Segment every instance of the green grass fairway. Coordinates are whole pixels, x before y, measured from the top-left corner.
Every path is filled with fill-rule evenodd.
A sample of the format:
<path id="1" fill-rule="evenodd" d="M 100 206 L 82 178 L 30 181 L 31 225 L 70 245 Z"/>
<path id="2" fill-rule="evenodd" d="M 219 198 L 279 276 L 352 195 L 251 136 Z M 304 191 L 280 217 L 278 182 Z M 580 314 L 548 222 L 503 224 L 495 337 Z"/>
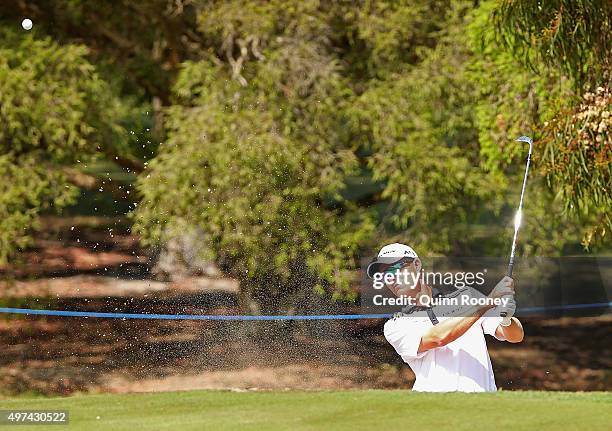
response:
<path id="1" fill-rule="evenodd" d="M 246 430 L 420 430 L 487 431 L 504 429 L 513 431 L 526 430 L 587 430 L 592 431 L 612 429 L 612 393 L 499 392 L 492 394 L 427 394 L 404 391 L 369 390 L 365 391 L 319 392 L 247 392 L 201 391 L 137 394 L 76 396 L 65 398 L 18 398 L 0 399 L 0 409 L 67 409 L 70 415 L 70 425 L 49 427 L 34 426 L 4 427 L 2 429 L 37 430 L 45 429 L 106 430 L 227 430 L 233 429 Z"/>

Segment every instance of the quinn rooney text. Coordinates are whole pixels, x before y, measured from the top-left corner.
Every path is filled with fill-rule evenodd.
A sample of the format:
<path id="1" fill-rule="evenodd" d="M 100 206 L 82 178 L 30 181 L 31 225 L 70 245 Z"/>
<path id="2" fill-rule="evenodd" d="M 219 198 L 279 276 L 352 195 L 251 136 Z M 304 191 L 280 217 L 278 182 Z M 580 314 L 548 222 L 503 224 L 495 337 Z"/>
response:
<path id="1" fill-rule="evenodd" d="M 506 307 L 510 298 L 505 297 L 498 298 L 480 297 L 473 297 L 469 295 L 461 295 L 454 297 L 441 297 L 433 298 L 426 296 L 420 297 L 417 305 L 417 298 L 404 296 L 398 297 L 391 297 L 387 298 L 382 295 L 374 295 L 372 304 L 382 306 L 411 306 L 418 305 L 427 307 L 440 306 L 456 306 L 460 305 L 467 306 L 483 306 L 487 305 L 492 307 L 501 306 Z"/>

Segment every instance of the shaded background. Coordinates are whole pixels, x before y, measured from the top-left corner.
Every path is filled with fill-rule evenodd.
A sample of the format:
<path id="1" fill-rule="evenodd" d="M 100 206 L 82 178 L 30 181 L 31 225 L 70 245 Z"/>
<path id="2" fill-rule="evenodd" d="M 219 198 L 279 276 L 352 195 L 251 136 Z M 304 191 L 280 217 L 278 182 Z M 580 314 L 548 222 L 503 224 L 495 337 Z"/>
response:
<path id="1" fill-rule="evenodd" d="M 596 296 L 609 300 L 610 275 L 582 263 L 610 259 L 612 93 L 610 89 L 612 6 L 606 2 L 557 0 L 538 5 L 529 1 L 177 1 L 130 2 L 9 0 L 0 4 L 0 293 L 5 306 L 130 312 L 283 314 L 348 313 L 359 309 L 360 261 L 385 243 L 399 240 L 411 244 L 421 256 L 452 259 L 485 256 L 502 262 L 508 253 L 526 149 L 512 140 L 521 133 L 533 136 L 535 147 L 518 250 L 521 257 L 565 258 L 554 273 L 563 292 L 578 292 L 602 282 Z M 138 322 L 5 316 L 0 324 L 0 339 L 6 349 L 0 368 L 3 391 L 14 392 L 70 393 L 76 391 L 173 389 L 203 387 L 404 387 L 412 377 L 380 336 L 380 322 L 253 324 Z M 526 316 L 526 341 L 518 346 L 491 345 L 499 386 L 510 388 L 593 390 L 610 388 L 610 318 L 605 308 L 580 313 Z M 517 272 L 518 288 L 534 274 Z M 34 21 L 29 32 L 19 25 L 26 16 Z M 577 301 L 561 293 L 559 305 Z M 544 262 L 535 269 L 550 276 Z"/>

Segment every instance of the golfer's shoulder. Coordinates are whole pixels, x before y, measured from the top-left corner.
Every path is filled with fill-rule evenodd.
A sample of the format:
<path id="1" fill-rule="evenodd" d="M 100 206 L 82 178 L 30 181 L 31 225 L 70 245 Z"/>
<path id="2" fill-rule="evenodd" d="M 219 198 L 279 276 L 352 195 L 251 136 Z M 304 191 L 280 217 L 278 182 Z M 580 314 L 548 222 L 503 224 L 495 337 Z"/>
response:
<path id="1" fill-rule="evenodd" d="M 397 317 L 390 319 L 384 324 L 384 334 L 387 339 L 392 338 L 398 334 L 405 334 L 409 331 L 413 331 L 424 326 L 428 322 L 428 317 L 410 315 L 412 316 L 407 316 Z"/>

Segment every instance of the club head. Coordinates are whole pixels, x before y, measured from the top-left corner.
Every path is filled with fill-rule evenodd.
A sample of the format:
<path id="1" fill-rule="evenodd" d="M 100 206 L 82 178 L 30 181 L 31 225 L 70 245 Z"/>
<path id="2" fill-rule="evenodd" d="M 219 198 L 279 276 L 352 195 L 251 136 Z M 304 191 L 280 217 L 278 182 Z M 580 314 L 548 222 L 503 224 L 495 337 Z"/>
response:
<path id="1" fill-rule="evenodd" d="M 531 146 L 533 143 L 533 142 L 531 138 L 527 136 L 521 136 L 514 141 L 522 142 L 525 142 L 530 144 Z"/>
<path id="2" fill-rule="evenodd" d="M 533 142 L 531 138 L 523 135 L 516 139 L 515 141 L 520 142 L 528 143 L 529 145 L 529 155 L 531 155 Z"/>

